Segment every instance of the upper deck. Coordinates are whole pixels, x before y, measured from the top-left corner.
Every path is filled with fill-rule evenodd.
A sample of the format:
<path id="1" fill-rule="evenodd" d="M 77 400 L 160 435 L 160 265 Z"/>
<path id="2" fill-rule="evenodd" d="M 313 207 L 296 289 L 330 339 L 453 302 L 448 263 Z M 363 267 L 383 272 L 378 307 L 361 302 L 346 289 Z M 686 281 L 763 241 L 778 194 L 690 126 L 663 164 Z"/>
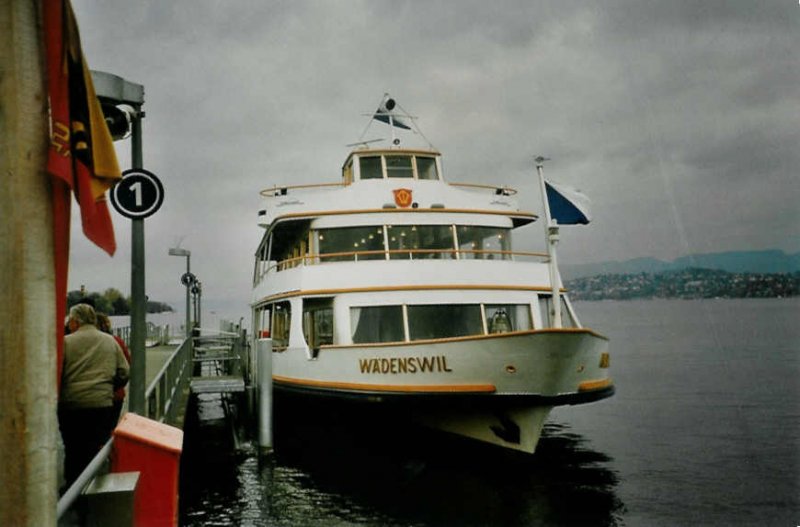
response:
<path id="1" fill-rule="evenodd" d="M 264 206 L 259 212 L 259 225 L 272 230 L 280 223 L 324 217 L 340 217 L 330 222 L 341 224 L 386 223 L 386 218 L 378 218 L 373 215 L 390 215 L 396 223 L 397 213 L 412 213 L 415 219 L 406 221 L 424 223 L 441 221 L 447 223 L 443 215 L 464 217 L 477 215 L 509 217 L 515 227 L 536 220 L 536 214 L 519 210 L 514 190 L 503 186 L 471 185 L 445 182 L 442 173 L 441 154 L 435 150 L 421 149 L 378 149 L 358 148 L 349 154 L 342 168 L 342 176 L 340 182 L 314 185 L 278 186 L 263 190 Z M 419 214 L 429 216 L 423 220 Z M 371 219 L 366 219 L 361 215 L 369 215 Z"/>

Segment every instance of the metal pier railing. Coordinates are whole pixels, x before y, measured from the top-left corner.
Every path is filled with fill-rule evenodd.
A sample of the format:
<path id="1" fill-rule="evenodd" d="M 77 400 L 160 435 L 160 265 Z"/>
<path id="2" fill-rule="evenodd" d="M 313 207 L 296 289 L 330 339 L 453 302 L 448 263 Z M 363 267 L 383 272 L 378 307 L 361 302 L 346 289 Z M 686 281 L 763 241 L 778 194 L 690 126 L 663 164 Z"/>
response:
<path id="1" fill-rule="evenodd" d="M 189 338 L 184 340 L 168 359 L 146 390 L 145 394 L 146 406 L 146 417 L 169 424 L 175 424 L 178 419 L 178 413 L 183 411 L 182 404 L 175 404 L 180 401 L 184 401 L 188 394 L 186 390 L 192 371 L 191 364 L 194 348 L 194 339 Z"/>
<path id="2" fill-rule="evenodd" d="M 192 358 L 194 347 L 193 339 L 189 338 L 183 341 L 170 356 L 151 382 L 145 393 L 146 403 L 146 417 L 169 424 L 176 424 L 183 412 L 192 370 Z M 61 518 L 74 504 L 83 490 L 95 478 L 108 470 L 108 458 L 112 450 L 113 438 L 106 443 L 69 488 L 65 492 L 58 501 L 57 508 L 57 518 Z"/>

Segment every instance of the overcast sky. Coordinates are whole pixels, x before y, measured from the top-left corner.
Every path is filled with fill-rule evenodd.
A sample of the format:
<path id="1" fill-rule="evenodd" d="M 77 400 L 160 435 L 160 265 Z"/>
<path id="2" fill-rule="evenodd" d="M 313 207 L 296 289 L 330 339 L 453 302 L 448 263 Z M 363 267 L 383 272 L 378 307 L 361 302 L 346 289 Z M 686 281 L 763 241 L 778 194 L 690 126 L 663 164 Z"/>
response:
<path id="1" fill-rule="evenodd" d="M 113 73 L 145 86 L 144 166 L 162 179 L 166 197 L 162 209 L 146 221 L 147 295 L 181 308 L 184 290 L 178 281 L 186 260 L 166 255 L 176 243 L 192 251 L 192 270 L 204 283 L 204 307 L 247 318 L 254 251 L 263 231 L 256 225 L 260 190 L 275 184 L 337 182 L 348 145 L 358 139 L 382 94 L 390 91 L 444 156 L 447 180 L 518 187 L 523 210 L 541 211 L 532 159 L 536 153 L 552 158 L 545 170 L 549 177 L 582 190 L 592 201 L 593 222 L 589 226 L 563 227 L 559 256 L 562 263 L 585 263 L 650 256 L 669 260 L 690 253 L 770 249 L 800 251 L 799 117 L 800 113 L 800 8 L 796 0 L 750 1 L 425 1 L 176 1 L 73 0 L 89 67 Z M 74 217 L 69 288 L 130 290 L 130 222 L 113 212 L 119 248 L 113 260 L 85 240 Z M 517 247 L 540 249 L 543 236 L 538 222 L 515 237 Z M 117 142 L 121 168 L 130 168 L 129 141 Z"/>

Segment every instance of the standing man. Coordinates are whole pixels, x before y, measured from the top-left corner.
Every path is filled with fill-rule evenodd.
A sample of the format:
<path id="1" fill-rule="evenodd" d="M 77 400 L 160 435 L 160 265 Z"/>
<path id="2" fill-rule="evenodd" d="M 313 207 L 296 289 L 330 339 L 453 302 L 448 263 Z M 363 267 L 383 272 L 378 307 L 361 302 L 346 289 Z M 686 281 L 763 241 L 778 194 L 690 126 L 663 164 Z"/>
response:
<path id="1" fill-rule="evenodd" d="M 59 424 L 65 449 L 65 477 L 67 486 L 71 485 L 109 438 L 114 427 L 113 394 L 114 390 L 125 385 L 129 375 L 129 367 L 120 347 L 112 336 L 98 330 L 96 314 L 92 306 L 85 304 L 77 304 L 70 309 L 68 324 L 71 333 L 65 337 L 63 366 L 58 411 Z"/>

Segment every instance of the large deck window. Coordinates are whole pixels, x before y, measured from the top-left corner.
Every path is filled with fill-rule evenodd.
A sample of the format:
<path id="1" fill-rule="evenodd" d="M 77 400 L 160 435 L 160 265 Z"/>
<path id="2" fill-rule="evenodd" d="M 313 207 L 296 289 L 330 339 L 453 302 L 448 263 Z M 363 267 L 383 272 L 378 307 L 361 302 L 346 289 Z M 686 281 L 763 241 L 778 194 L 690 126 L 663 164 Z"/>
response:
<path id="1" fill-rule="evenodd" d="M 434 305 L 407 305 L 350 307 L 352 343 L 359 344 L 397 342 L 472 336 L 530 330 L 533 326 L 529 304 L 438 304 Z M 482 313 L 486 318 L 482 320 Z"/>
<path id="2" fill-rule="evenodd" d="M 364 260 L 385 259 L 384 242 L 382 226 L 370 226 L 368 227 L 355 227 L 328 229 L 323 229 L 318 232 L 319 251 L 321 262 L 341 261 Z M 372 254 L 368 251 L 377 251 Z M 332 256 L 325 256 L 332 253 Z M 355 255 L 352 253 L 360 253 Z"/>
<path id="3" fill-rule="evenodd" d="M 402 306 L 373 306 L 371 307 L 354 307 L 350 308 L 352 339 L 353 343 L 401 342 L 405 340 L 405 335 Z"/>
<path id="4" fill-rule="evenodd" d="M 398 226 L 387 226 L 387 234 L 389 249 L 393 251 L 409 251 L 407 252 L 391 252 L 390 259 L 447 259 L 454 258 L 454 239 L 451 225 L 400 225 Z"/>
<path id="5" fill-rule="evenodd" d="M 461 225 L 457 227 L 457 235 L 462 258 L 467 259 L 509 259 L 510 255 L 505 253 L 510 252 L 510 233 L 508 228 L 502 228 Z"/>
<path id="6" fill-rule="evenodd" d="M 427 305 L 407 306 L 409 333 L 409 340 L 419 340 L 476 335 L 483 334 L 480 305 L 454 304 L 452 305 Z"/>
<path id="7" fill-rule="evenodd" d="M 258 284 L 271 267 L 276 267 L 279 272 L 299 266 L 333 262 L 396 259 L 456 259 L 511 260 L 510 228 L 461 225 L 377 225 L 358 227 L 336 227 L 307 231 L 298 230 L 292 234 L 290 241 L 280 240 L 279 244 L 262 243 L 256 256 L 256 265 L 254 271 L 254 282 Z M 531 253 L 516 253 L 531 257 Z M 271 260 L 277 260 L 276 266 Z"/>

